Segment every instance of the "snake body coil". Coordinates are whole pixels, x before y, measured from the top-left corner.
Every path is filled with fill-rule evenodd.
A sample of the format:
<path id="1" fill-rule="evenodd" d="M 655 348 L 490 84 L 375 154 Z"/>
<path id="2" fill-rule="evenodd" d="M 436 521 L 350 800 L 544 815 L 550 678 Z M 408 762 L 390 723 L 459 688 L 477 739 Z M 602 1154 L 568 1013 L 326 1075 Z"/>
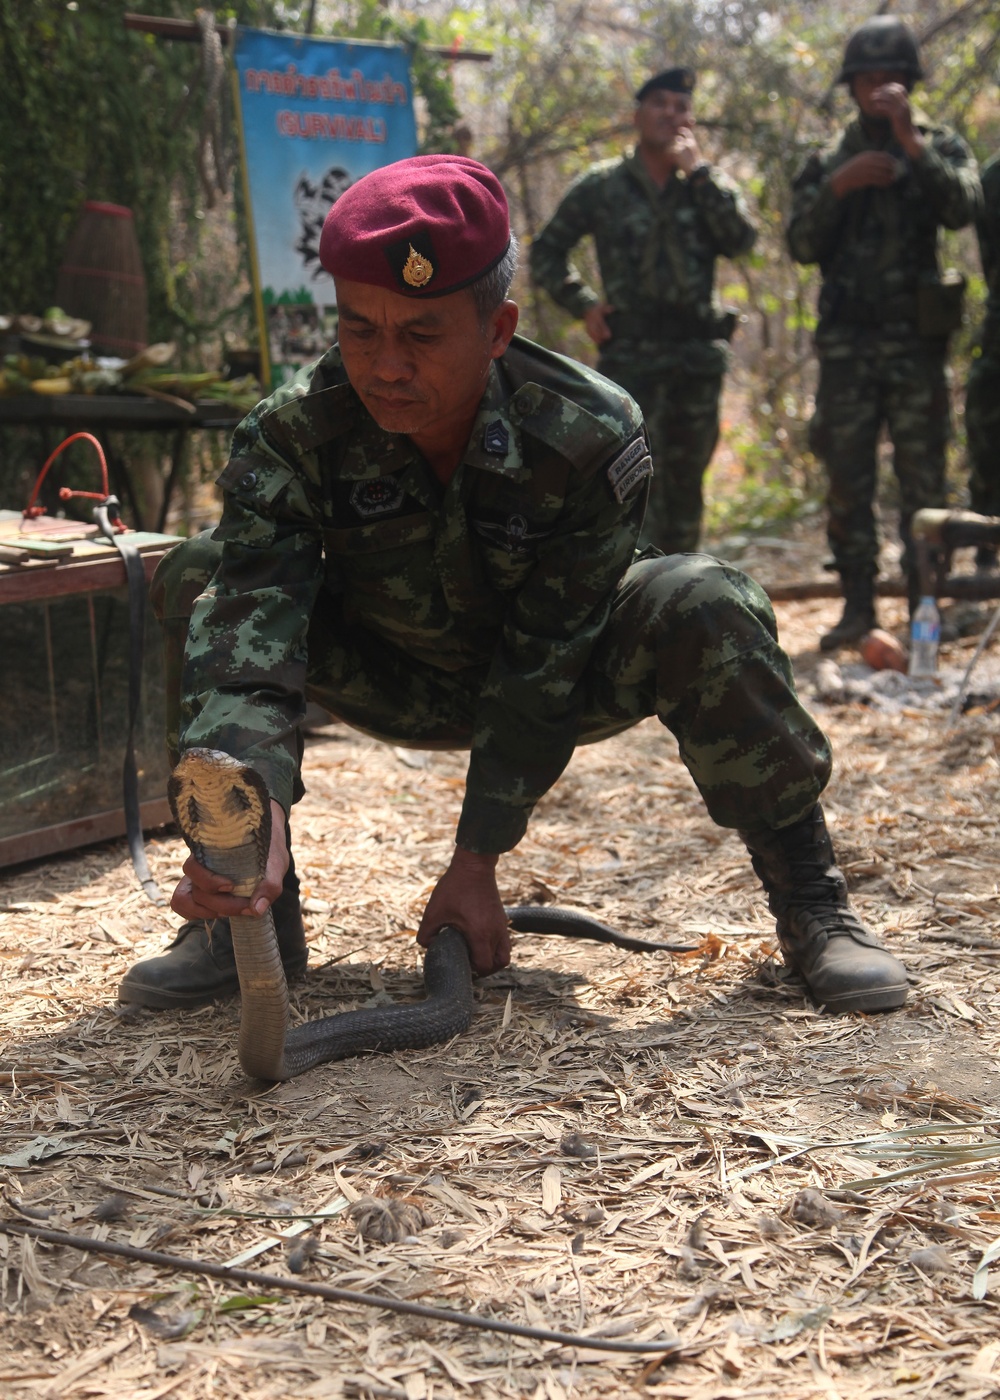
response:
<path id="1" fill-rule="evenodd" d="M 424 956 L 425 999 L 418 1004 L 347 1012 L 289 1028 L 287 987 L 270 910 L 260 917 L 231 917 L 230 922 L 242 1001 L 238 1049 L 241 1066 L 250 1077 L 283 1081 L 319 1064 L 365 1051 L 421 1048 L 447 1040 L 469 1028 L 474 1008 L 470 963 L 465 940 L 457 929 L 445 926 L 435 936 Z M 269 794 L 256 771 L 222 752 L 197 748 L 186 751 L 168 782 L 168 796 L 180 831 L 199 863 L 232 881 L 234 895 L 248 897 L 264 874 L 270 842 L 271 822 Z M 515 931 L 557 934 L 608 942 L 632 950 L 693 951 L 696 945 L 661 943 L 629 938 L 585 915 L 552 907 L 519 906 L 506 910 Z"/>

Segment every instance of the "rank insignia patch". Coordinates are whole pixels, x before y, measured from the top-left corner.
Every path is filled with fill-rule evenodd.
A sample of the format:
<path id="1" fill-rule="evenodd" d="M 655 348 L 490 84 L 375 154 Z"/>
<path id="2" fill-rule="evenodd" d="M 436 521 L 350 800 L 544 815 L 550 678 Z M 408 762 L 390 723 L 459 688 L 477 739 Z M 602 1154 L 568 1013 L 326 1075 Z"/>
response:
<path id="1" fill-rule="evenodd" d="M 391 514 L 398 510 L 403 503 L 405 495 L 402 485 L 395 477 L 388 476 L 357 482 L 350 493 L 350 504 L 358 515 L 365 519 L 376 518 Z"/>
<path id="2" fill-rule="evenodd" d="M 635 487 L 646 477 L 653 474 L 652 462 L 644 435 L 640 434 L 629 443 L 611 462 L 607 468 L 607 478 L 617 501 L 622 504 Z"/>
<path id="3" fill-rule="evenodd" d="M 507 428 L 501 420 L 497 419 L 489 423 L 484 430 L 483 447 L 484 451 L 492 455 L 506 456 L 509 445 L 509 433 Z"/>

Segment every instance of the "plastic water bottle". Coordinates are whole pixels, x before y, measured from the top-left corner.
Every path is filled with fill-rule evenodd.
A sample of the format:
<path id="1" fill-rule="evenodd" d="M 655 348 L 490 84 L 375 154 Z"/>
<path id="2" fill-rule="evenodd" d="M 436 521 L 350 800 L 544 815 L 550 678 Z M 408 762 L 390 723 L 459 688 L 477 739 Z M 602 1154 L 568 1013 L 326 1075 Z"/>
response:
<path id="1" fill-rule="evenodd" d="M 926 596 L 921 598 L 911 621 L 911 642 L 908 673 L 913 679 L 936 676 L 940 631 L 940 617 L 934 597 Z"/>

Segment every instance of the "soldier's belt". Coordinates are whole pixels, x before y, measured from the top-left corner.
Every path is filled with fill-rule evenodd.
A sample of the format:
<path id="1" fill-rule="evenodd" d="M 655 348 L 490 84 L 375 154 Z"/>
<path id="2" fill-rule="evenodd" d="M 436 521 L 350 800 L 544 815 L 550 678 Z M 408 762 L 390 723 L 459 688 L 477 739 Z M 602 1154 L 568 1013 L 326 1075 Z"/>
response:
<path id="1" fill-rule="evenodd" d="M 713 313 L 708 315 L 684 308 L 666 306 L 642 312 L 613 312 L 608 315 L 607 321 L 614 339 L 663 341 L 667 342 L 694 339 L 714 340 L 731 338 L 737 316 L 732 312 Z"/>
<path id="2" fill-rule="evenodd" d="M 863 326 L 879 327 L 889 323 L 906 323 L 914 327 L 918 336 L 930 339 L 944 339 L 961 326 L 965 278 L 958 274 L 946 275 L 938 281 L 921 283 L 915 293 L 902 294 L 873 301 L 863 301 L 847 298 L 833 306 L 832 321 Z"/>

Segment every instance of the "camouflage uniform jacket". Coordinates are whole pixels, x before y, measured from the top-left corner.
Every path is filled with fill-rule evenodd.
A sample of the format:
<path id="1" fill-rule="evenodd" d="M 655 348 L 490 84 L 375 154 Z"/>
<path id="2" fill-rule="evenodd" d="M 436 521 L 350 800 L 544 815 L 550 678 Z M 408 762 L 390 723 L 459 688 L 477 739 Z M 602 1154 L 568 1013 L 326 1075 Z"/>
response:
<path id="1" fill-rule="evenodd" d="M 977 219 L 977 230 L 982 266 L 987 285 L 986 314 L 981 336 L 982 353 L 1000 359 L 1000 155 L 996 155 L 982 169 L 983 204 Z"/>
<path id="2" fill-rule="evenodd" d="M 616 309 L 610 321 L 616 340 L 601 347 L 602 355 L 615 354 L 615 341 L 631 359 L 638 342 L 643 343 L 645 361 L 651 369 L 686 363 L 699 370 L 724 369 L 727 358 L 714 291 L 715 260 L 719 255 L 733 257 L 750 250 L 757 234 L 738 189 L 721 174 L 704 165 L 690 178 L 674 175 L 660 189 L 637 153 L 595 165 L 573 182 L 546 226 L 533 238 L 530 257 L 532 276 L 560 305 L 578 318 L 603 299 Z M 573 249 L 588 233 L 594 237 L 604 296 L 588 285 L 569 260 Z"/>
<path id="3" fill-rule="evenodd" d="M 859 334 L 877 337 L 890 351 L 897 343 L 902 354 L 912 350 L 918 284 L 938 280 L 938 228 L 958 229 L 972 222 L 980 208 L 981 194 L 975 159 L 960 138 L 949 130 L 931 126 L 917 114 L 913 120 L 928 144 L 919 160 L 909 159 L 893 138 L 886 145 L 868 135 L 860 119 L 853 120 L 837 141 L 823 152 L 811 155 L 794 183 L 792 214 L 788 228 L 788 245 L 793 259 L 804 264 L 819 263 L 823 276 L 816 343 L 821 352 L 846 357 L 854 354 Z M 831 188 L 830 175 L 853 156 L 869 150 L 886 150 L 899 163 L 899 176 L 889 187 L 858 189 L 838 199 Z"/>
<path id="4" fill-rule="evenodd" d="M 468 669 L 479 696 L 458 842 L 469 850 L 499 852 L 519 842 L 534 803 L 555 782 L 573 752 L 583 695 L 581 677 L 606 621 L 615 588 L 634 556 L 650 471 L 641 414 L 626 392 L 586 368 L 517 337 L 492 372 L 462 463 L 445 488 L 407 437 L 381 431 L 350 387 L 336 346 L 253 410 L 234 434 L 231 460 L 219 479 L 225 493 L 224 513 L 214 538 L 223 541 L 223 563 L 195 607 L 187 644 L 182 691 L 181 747 L 216 746 L 256 766 L 276 800 L 289 809 L 297 765 L 296 733 L 307 674 L 307 631 L 313 605 L 340 606 L 345 621 L 424 664 L 454 672 Z"/>

